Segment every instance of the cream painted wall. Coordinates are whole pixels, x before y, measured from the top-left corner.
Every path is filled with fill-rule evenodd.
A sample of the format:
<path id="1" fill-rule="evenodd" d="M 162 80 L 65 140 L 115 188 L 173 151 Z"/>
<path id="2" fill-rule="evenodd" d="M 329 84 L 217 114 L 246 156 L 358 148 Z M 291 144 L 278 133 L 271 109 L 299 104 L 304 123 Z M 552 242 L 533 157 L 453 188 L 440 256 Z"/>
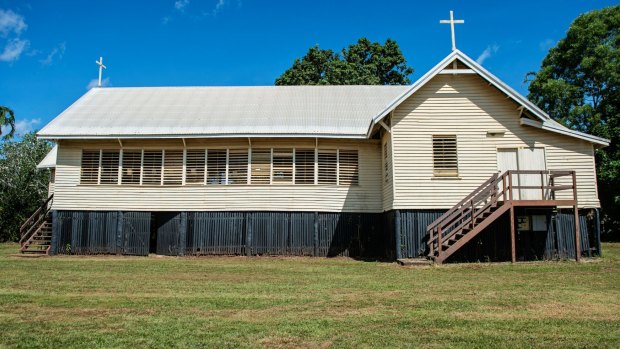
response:
<path id="1" fill-rule="evenodd" d="M 64 210 L 192 211 L 252 210 L 280 211 L 363 212 L 382 212 L 381 157 L 379 141 L 318 140 L 319 148 L 359 149 L 359 185 L 350 186 L 320 185 L 196 185 L 174 186 L 80 185 L 81 149 L 117 149 L 121 147 L 117 141 L 96 141 L 92 142 L 62 141 L 59 145 L 53 209 Z M 252 147 L 314 147 L 315 139 L 252 139 Z M 210 140 L 187 140 L 187 147 L 248 147 L 248 139 L 230 139 Z M 122 142 L 125 148 L 142 148 L 169 149 L 182 147 L 182 140 L 160 141 L 149 141 L 134 140 Z"/>
<path id="2" fill-rule="evenodd" d="M 498 170 L 496 153 L 498 148 L 531 147 L 544 147 L 548 170 L 577 170 L 577 178 L 579 207 L 600 207 L 597 195 L 593 147 L 591 143 L 527 126 L 520 126 L 518 106 L 504 95 L 477 75 L 438 75 L 400 105 L 393 113 L 392 132 L 395 195 L 393 209 L 447 209 L 454 205 Z M 457 145 L 459 174 L 458 178 L 438 178 L 433 176 L 432 134 L 457 134 Z M 488 136 L 487 131 L 505 131 L 502 136 Z M 570 193 L 564 192 L 558 199 Z"/>

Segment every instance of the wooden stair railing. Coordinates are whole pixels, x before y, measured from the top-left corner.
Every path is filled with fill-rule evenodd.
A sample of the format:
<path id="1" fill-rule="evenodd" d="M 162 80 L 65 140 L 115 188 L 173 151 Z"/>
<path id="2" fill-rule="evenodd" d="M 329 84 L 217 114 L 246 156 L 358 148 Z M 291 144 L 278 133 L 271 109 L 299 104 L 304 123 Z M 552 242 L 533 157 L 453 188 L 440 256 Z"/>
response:
<path id="1" fill-rule="evenodd" d="M 53 193 L 42 204 L 24 223 L 20 228 L 20 238 L 19 242 L 21 246 L 20 250 L 22 253 L 29 252 L 48 253 L 51 245 L 51 218 L 49 217 L 49 213 L 53 199 Z"/>
<path id="2" fill-rule="evenodd" d="M 427 227 L 427 233 L 428 257 L 438 263 L 442 262 L 509 210 L 514 214 L 513 209 L 515 205 L 520 206 L 556 206 L 560 204 L 577 206 L 575 171 L 533 170 L 520 170 L 518 171 L 507 171 L 500 175 L 496 172 L 486 181 Z M 540 185 L 515 185 L 514 175 L 518 176 L 540 176 Z M 521 190 L 534 190 L 541 195 L 540 200 L 523 200 L 521 197 Z M 556 200 L 555 192 L 569 189 L 573 191 L 573 200 Z M 565 176 L 572 176 L 572 183 L 568 185 L 556 185 L 554 179 Z M 520 190 L 515 194 L 514 190 Z"/>
<path id="3" fill-rule="evenodd" d="M 47 218 L 31 236 L 22 246 L 19 251 L 23 253 L 48 254 L 51 248 L 52 230 L 52 224 L 51 219 Z"/>

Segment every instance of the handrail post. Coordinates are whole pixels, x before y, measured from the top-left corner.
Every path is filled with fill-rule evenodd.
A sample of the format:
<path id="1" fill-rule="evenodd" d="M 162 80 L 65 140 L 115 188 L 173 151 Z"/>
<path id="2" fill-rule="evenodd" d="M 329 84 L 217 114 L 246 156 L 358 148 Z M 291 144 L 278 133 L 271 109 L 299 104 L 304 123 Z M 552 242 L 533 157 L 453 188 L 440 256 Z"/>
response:
<path id="1" fill-rule="evenodd" d="M 470 210 L 470 221 L 471 227 L 473 230 L 474 224 L 474 203 L 473 198 L 470 202 L 471 207 Z"/>
<path id="2" fill-rule="evenodd" d="M 502 200 L 505 201 L 506 201 L 506 177 L 504 173 L 502 176 L 502 186 L 503 184 L 502 191 Z"/>
<path id="3" fill-rule="evenodd" d="M 576 182 L 576 172 L 571 170 L 572 178 L 573 193 L 574 211 L 574 217 L 575 223 L 574 221 L 575 233 L 575 258 L 578 263 L 580 260 L 581 250 L 580 225 L 578 209 L 577 189 Z"/>
<path id="4" fill-rule="evenodd" d="M 442 250 L 443 239 L 442 236 L 442 229 L 440 224 L 438 227 L 438 241 L 437 254 L 437 258 L 440 258 Z"/>
<path id="5" fill-rule="evenodd" d="M 511 252 L 511 262 L 514 263 L 516 262 L 516 247 L 515 226 L 515 218 L 514 205 L 513 207 L 511 203 L 510 210 L 510 230 Z"/>
<path id="6" fill-rule="evenodd" d="M 541 200 L 545 200 L 544 181 L 544 171 L 540 171 L 541 185 Z"/>
<path id="7" fill-rule="evenodd" d="M 512 201 L 513 199 L 513 186 L 512 175 L 511 171 L 507 171 L 509 185 L 508 189 L 509 193 L 509 200 Z"/>
<path id="8" fill-rule="evenodd" d="M 428 230 L 429 234 L 428 242 L 429 248 L 429 253 L 432 257 L 433 253 L 433 244 L 434 232 L 435 228 L 431 228 L 433 229 Z"/>

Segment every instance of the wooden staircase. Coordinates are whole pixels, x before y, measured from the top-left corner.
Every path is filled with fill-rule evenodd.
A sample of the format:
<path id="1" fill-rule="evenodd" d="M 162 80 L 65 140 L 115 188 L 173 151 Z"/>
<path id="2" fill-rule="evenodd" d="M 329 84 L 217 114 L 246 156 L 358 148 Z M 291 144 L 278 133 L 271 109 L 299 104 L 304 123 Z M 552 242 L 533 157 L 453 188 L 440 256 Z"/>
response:
<path id="1" fill-rule="evenodd" d="M 50 214 L 51 202 L 52 204 L 53 196 L 52 194 L 26 221 L 20 228 L 20 253 L 37 254 L 41 254 L 48 255 L 51 248 L 52 230 L 52 222 Z"/>
<path id="2" fill-rule="evenodd" d="M 512 261 L 516 261 L 514 214 L 514 207 L 542 207 L 573 206 L 575 214 L 576 244 L 577 260 L 580 254 L 579 237 L 579 226 L 575 171 L 527 171 L 507 171 L 501 175 L 497 173 L 493 175 L 461 201 L 432 223 L 427 228 L 428 257 L 437 263 L 441 263 L 457 251 L 500 217 L 509 212 L 511 217 L 511 239 Z M 556 200 L 556 191 L 572 189 L 572 198 L 564 200 Z M 538 180 L 539 185 L 523 185 L 515 184 L 521 181 L 528 182 L 523 176 L 533 177 Z M 572 176 L 572 182 L 568 185 L 555 185 L 556 178 Z M 532 193 L 541 195 L 532 199 Z M 527 196 L 522 191 L 529 191 Z"/>

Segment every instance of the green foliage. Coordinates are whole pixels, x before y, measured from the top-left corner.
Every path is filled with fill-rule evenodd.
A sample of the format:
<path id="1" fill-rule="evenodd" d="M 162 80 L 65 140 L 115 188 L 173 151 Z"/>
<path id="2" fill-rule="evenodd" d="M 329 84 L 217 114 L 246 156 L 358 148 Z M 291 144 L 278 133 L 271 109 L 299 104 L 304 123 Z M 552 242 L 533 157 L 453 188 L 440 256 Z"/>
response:
<path id="1" fill-rule="evenodd" d="M 10 131 L 3 136 L 3 140 L 7 140 L 13 137 L 15 130 L 15 119 L 14 112 L 10 109 L 8 107 L 0 106 L 0 135 L 4 134 L 3 133 L 3 126 L 7 126 L 10 127 Z"/>
<path id="2" fill-rule="evenodd" d="M 543 62 L 539 72 L 527 74 L 533 78 L 529 87 L 529 98 L 556 120 L 573 129 L 606 138 L 611 139 L 611 146 L 596 151 L 599 186 L 599 193 L 607 223 L 606 230 L 618 231 L 620 227 L 620 54 L 618 47 L 620 40 L 620 6 L 614 6 L 580 15 L 571 25 L 564 39 L 551 49 Z"/>
<path id="3" fill-rule="evenodd" d="M 51 148 L 50 142 L 37 140 L 34 132 L 24 135 L 21 140 L 7 141 L 0 144 L 0 241 L 17 241 L 20 226 L 41 204 L 48 197 L 48 171 L 36 169 L 36 165 L 44 158 Z"/>
<path id="4" fill-rule="evenodd" d="M 377 42 L 372 43 L 367 38 L 360 38 L 358 42 L 343 49 L 340 54 L 328 49 L 321 49 L 317 46 L 310 48 L 304 57 L 295 60 L 293 66 L 276 79 L 275 85 L 401 85 L 410 83 L 409 75 L 413 74 L 413 69 L 409 67 L 397 43 L 393 40 L 387 39 L 383 45 Z"/>

